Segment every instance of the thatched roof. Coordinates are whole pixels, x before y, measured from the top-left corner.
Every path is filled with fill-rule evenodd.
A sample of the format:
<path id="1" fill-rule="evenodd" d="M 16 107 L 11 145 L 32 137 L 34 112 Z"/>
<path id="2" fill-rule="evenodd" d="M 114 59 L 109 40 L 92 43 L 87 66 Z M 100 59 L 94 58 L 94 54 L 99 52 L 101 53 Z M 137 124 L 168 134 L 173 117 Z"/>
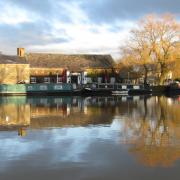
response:
<path id="1" fill-rule="evenodd" d="M 112 59 L 111 55 L 72 55 L 56 54 L 36 53 L 31 53 L 27 54 L 27 59 L 29 63 L 31 68 L 59 68 L 68 69 L 72 71 L 77 71 L 94 68 L 99 69 L 107 69 L 112 68 L 114 64 L 114 60 Z"/>
<path id="2" fill-rule="evenodd" d="M 0 64 L 27 64 L 27 62 L 25 58 L 21 58 L 17 56 L 13 56 L 0 54 Z"/>

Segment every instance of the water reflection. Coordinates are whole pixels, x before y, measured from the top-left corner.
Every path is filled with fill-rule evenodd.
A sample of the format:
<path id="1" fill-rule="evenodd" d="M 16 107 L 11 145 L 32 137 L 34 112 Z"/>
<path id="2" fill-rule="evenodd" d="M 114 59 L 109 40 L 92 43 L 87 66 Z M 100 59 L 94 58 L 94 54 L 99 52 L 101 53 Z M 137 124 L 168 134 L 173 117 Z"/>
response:
<path id="1" fill-rule="evenodd" d="M 26 103 L 26 98 L 24 97 L 12 97 L 8 98 L 6 97 L 2 97 L 4 98 L 0 98 L 0 130 L 9 130 L 18 129 L 27 126 L 29 126 L 30 122 L 30 105 Z"/>
<path id="2" fill-rule="evenodd" d="M 134 106 L 134 109 L 137 105 L 137 98 L 139 99 L 141 97 L 85 97 L 87 98 L 79 97 L 40 97 L 36 98 L 30 97 L 29 98 L 23 97 L 17 97 L 17 99 L 14 97 L 2 97 L 0 105 L 0 130 L 12 130 L 16 129 L 22 131 L 26 128 L 22 127 L 29 127 L 33 129 L 37 128 L 52 127 L 69 127 L 95 125 L 106 125 L 111 124 L 115 115 L 119 113 L 127 113 L 127 105 L 128 107 L 128 113 L 130 114 Z M 18 133 L 22 135 L 22 132 Z"/>
<path id="3" fill-rule="evenodd" d="M 132 134 L 126 133 L 125 137 L 124 142 L 132 145 L 130 151 L 138 157 L 139 161 L 145 165 L 152 166 L 171 166 L 176 160 L 180 158 L 180 110 L 179 112 L 180 107 L 180 103 L 175 99 L 163 97 L 153 97 L 147 101 L 146 97 L 143 104 L 139 104 L 138 110 L 143 110 L 141 111 L 137 111 L 135 116 L 131 116 L 125 121 L 127 132 L 131 131 Z M 137 114 L 140 113 L 140 115 Z"/>
<path id="4" fill-rule="evenodd" d="M 49 150 L 45 156 L 50 156 L 46 163 L 51 166 L 60 162 L 67 162 L 71 161 L 78 162 L 91 161 L 92 155 L 87 159 L 83 155 L 91 152 L 93 146 L 96 152 L 108 142 L 106 149 L 124 146 L 128 147 L 128 153 L 134 156 L 141 165 L 152 166 L 171 166 L 175 164 L 176 160 L 180 159 L 180 104 L 179 97 L 169 98 L 163 96 L 159 97 L 140 96 L 128 97 L 112 96 L 110 97 L 35 97 L 4 97 L 0 98 L 0 135 L 1 137 L 0 144 L 4 144 L 0 151 L 4 156 L 0 157 L 6 161 L 10 159 L 19 159 L 23 156 L 37 152 L 40 154 L 44 154 L 44 149 Z M 118 152 L 112 150 L 108 153 L 119 155 Z M 25 137 L 25 139 L 17 139 L 17 135 Z M 5 132 L 11 132 L 14 134 L 2 134 Z M 20 149 L 22 151 L 15 152 L 16 149 Z M 9 147 L 15 146 L 14 150 Z M 106 160 L 103 156 L 103 162 Z M 113 160 L 109 158 L 108 162 Z"/>

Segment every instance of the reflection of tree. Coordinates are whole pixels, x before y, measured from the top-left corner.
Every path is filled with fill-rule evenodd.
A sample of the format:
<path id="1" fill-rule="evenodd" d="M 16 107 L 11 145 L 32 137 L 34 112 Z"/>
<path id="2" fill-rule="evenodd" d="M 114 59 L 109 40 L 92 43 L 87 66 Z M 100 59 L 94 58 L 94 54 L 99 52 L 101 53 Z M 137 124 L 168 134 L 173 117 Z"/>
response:
<path id="1" fill-rule="evenodd" d="M 21 127 L 18 129 L 18 136 L 23 136 L 21 137 L 26 136 L 27 133 L 25 128 Z"/>
<path id="2" fill-rule="evenodd" d="M 180 158 L 180 143 L 178 142 L 180 139 L 179 132 L 180 129 L 177 123 L 176 124 L 177 120 L 173 119 L 172 120 L 172 116 L 177 119 L 178 116 L 175 117 L 169 110 L 169 106 L 166 98 L 162 97 L 158 97 L 156 102 L 155 100 L 152 107 L 148 106 L 148 110 L 154 107 L 155 109 L 155 114 L 150 114 L 147 110 L 147 105 L 145 100 L 144 103 L 144 114 L 141 119 L 131 121 L 129 124 L 130 131 L 133 131 L 132 136 L 126 136 L 126 143 L 131 144 L 130 152 L 136 155 L 139 160 L 144 164 L 150 166 L 168 166 L 172 165 L 174 161 Z M 176 114 L 177 112 L 172 111 Z"/>

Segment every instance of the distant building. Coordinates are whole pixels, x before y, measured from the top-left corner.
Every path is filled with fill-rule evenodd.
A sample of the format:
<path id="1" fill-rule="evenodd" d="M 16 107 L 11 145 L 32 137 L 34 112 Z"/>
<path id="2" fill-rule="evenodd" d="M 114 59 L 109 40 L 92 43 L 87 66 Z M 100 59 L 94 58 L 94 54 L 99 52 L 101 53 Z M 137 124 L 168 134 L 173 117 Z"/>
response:
<path id="1" fill-rule="evenodd" d="M 40 83 L 44 82 L 47 83 L 66 82 L 80 84 L 85 84 L 89 81 L 93 81 L 93 79 L 92 79 L 95 75 L 96 72 L 97 74 L 97 78 L 101 76 L 103 81 L 103 73 L 105 73 L 105 70 L 112 70 L 114 61 L 110 55 L 73 55 L 51 54 L 41 54 L 29 53 L 31 54 L 27 54 L 27 58 L 28 62 L 30 65 L 30 70 L 31 82 L 35 82 Z"/>
<path id="2" fill-rule="evenodd" d="M 114 61 L 110 55 L 72 55 L 58 54 L 36 53 L 29 53 L 25 55 L 26 59 L 30 66 L 30 79 L 31 83 L 62 83 L 60 82 L 68 83 L 85 84 L 89 82 L 96 81 L 107 81 L 107 77 L 106 77 L 108 72 L 111 73 L 114 65 Z"/>

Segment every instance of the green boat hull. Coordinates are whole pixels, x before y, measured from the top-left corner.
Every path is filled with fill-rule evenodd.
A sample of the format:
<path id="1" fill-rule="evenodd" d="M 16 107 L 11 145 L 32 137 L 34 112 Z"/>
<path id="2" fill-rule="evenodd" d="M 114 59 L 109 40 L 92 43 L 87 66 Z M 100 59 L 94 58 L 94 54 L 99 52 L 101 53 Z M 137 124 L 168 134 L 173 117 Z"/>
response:
<path id="1" fill-rule="evenodd" d="M 16 84 L 12 85 L 8 84 L 1 84 L 0 87 L 0 94 L 3 95 L 10 95 L 17 94 L 21 95 L 24 94 L 38 94 L 36 93 L 43 94 L 48 94 L 65 93 L 72 93 L 73 91 L 72 85 L 70 84 Z"/>

